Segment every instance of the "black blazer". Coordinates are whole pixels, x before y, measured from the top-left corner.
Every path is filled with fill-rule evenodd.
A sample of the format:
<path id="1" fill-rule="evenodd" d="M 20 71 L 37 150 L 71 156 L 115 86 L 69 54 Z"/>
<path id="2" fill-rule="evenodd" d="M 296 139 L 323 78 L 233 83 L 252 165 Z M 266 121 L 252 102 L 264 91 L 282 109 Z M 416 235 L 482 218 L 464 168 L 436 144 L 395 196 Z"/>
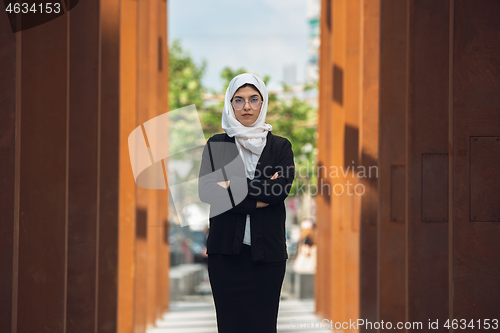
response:
<path id="1" fill-rule="evenodd" d="M 201 201 L 210 204 L 210 226 L 207 241 L 207 254 L 223 253 L 235 255 L 239 253 L 243 243 L 246 215 L 250 213 L 251 249 L 253 261 L 279 261 L 288 259 L 285 232 L 285 220 L 286 214 L 284 202 L 289 193 L 295 174 L 295 167 L 291 143 L 288 139 L 268 133 L 266 145 L 258 162 L 253 181 L 245 177 L 243 162 L 238 152 L 234 138 L 229 137 L 226 133 L 214 135 L 207 141 L 203 153 L 199 176 L 199 196 Z M 216 182 L 230 180 L 230 184 L 228 189 L 221 187 Z M 257 200 L 270 204 L 266 207 L 256 208 Z M 278 178 L 274 180 L 269 179 L 278 171 Z"/>

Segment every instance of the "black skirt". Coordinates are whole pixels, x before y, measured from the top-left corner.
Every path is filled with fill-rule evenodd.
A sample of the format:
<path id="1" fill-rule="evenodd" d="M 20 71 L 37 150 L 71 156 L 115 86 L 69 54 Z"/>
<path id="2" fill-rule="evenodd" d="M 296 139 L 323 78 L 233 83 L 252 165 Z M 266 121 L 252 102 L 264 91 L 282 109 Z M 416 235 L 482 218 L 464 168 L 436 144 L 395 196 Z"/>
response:
<path id="1" fill-rule="evenodd" d="M 273 262 L 251 261 L 251 247 L 243 243 L 242 249 L 239 255 L 208 254 L 208 272 L 216 309 L 217 324 L 219 333 L 277 333 L 277 319 L 281 290 L 286 268 L 286 260 Z"/>

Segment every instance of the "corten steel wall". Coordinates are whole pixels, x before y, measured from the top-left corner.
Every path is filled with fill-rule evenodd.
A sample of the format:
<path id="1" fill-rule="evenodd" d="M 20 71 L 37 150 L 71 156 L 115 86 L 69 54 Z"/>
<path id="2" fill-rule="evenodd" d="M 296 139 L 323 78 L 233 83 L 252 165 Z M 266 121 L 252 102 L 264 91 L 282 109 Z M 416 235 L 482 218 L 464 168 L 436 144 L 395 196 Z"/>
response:
<path id="1" fill-rule="evenodd" d="M 338 168 L 344 165 L 343 144 L 344 139 L 345 123 L 344 82 L 346 50 L 345 40 L 346 0 L 332 1 L 332 7 L 333 13 L 332 17 L 333 39 L 331 57 L 333 65 L 333 106 L 330 121 L 332 134 L 330 138 L 331 154 L 329 159 L 330 165 Z M 331 226 L 330 235 L 332 244 L 330 257 L 332 276 L 331 274 L 332 284 L 331 293 L 336 302 L 333 302 L 331 310 L 333 320 L 344 318 L 345 312 L 345 307 L 349 305 L 349 300 L 345 300 L 345 247 L 346 237 L 343 229 L 348 222 L 342 220 L 344 211 L 341 205 L 341 195 L 344 184 L 343 180 L 333 174 L 331 180 L 332 189 L 331 196 Z"/>
<path id="2" fill-rule="evenodd" d="M 361 136 L 360 115 L 361 79 L 361 58 L 360 54 L 361 48 L 361 1 L 345 1 L 345 21 L 343 29 L 345 29 L 345 64 L 343 68 L 343 94 L 342 101 L 344 105 L 345 118 L 343 139 L 339 141 L 339 146 L 343 140 L 343 157 L 339 160 L 337 166 L 343 166 L 344 171 L 354 168 L 360 164 L 359 147 L 359 140 Z M 353 172 L 348 172 L 344 178 L 344 192 L 340 197 L 340 209 L 339 224 L 340 230 L 338 234 L 345 242 L 344 248 L 343 269 L 345 269 L 343 285 L 340 291 L 345 299 L 345 303 L 343 318 L 354 318 L 359 317 L 359 292 L 360 276 L 359 272 L 360 258 L 360 235 L 359 231 L 360 215 L 360 203 L 361 197 L 357 195 L 352 195 L 356 189 L 361 189 L 358 185 L 359 180 Z"/>
<path id="3" fill-rule="evenodd" d="M 376 288 L 378 293 L 378 318 L 393 322 L 404 321 L 406 315 L 405 310 L 406 299 L 405 294 L 406 283 L 405 262 L 405 242 L 406 218 L 405 214 L 406 150 L 406 145 L 407 67 L 407 38 L 406 34 L 407 26 L 407 1 L 391 0 L 382 0 L 380 10 L 380 96 L 379 162 L 379 201 L 378 212 L 379 216 L 378 231 L 378 283 Z"/>
<path id="4" fill-rule="evenodd" d="M 144 1 L 122 0 L 120 10 L 120 91 L 121 111 L 120 124 L 123 128 L 120 132 L 120 162 L 124 172 L 120 174 L 121 179 L 120 198 L 123 202 L 120 207 L 120 218 L 126 226 L 120 233 L 120 257 L 118 310 L 118 332 L 144 332 L 147 327 L 153 326 L 155 322 L 169 308 L 169 281 L 168 270 L 170 263 L 168 239 L 168 191 L 143 190 L 135 185 L 128 155 L 128 136 L 137 126 L 141 126 L 144 122 L 168 111 L 168 69 L 166 39 L 167 30 L 166 18 L 167 2 L 162 0 Z"/>
<path id="5" fill-rule="evenodd" d="M 498 318 L 500 306 L 500 241 L 500 175 L 498 171 L 500 163 L 500 25 L 498 18 L 500 14 L 500 2 L 492 0 L 479 1 L 456 1 L 451 9 L 453 20 L 452 30 L 453 36 L 450 54 L 453 60 L 450 87 L 452 94 L 450 102 L 450 154 L 451 158 L 450 179 L 451 192 L 450 201 L 450 242 L 454 245 L 450 250 L 450 263 L 453 288 L 450 293 L 450 316 L 471 320 L 477 318 Z M 480 331 L 476 323 L 475 329 L 467 328 L 467 333 Z"/>
<path id="6" fill-rule="evenodd" d="M 342 1 L 323 1 L 321 29 L 319 133 L 318 145 L 319 149 L 320 181 L 321 196 L 318 200 L 318 232 L 320 236 L 316 282 L 316 311 L 324 317 L 336 321 L 342 321 L 362 316 L 371 320 L 376 320 L 376 268 L 377 177 L 358 177 L 362 166 L 376 174 L 378 155 L 378 94 L 379 10 L 379 1 Z M 359 192 L 364 187 L 364 196 L 352 195 L 357 184 L 364 185 L 356 187 Z M 362 305 L 359 299 L 366 299 Z"/>
<path id="7" fill-rule="evenodd" d="M 148 236 L 145 240 L 148 251 L 144 259 L 135 257 L 136 241 L 136 190 L 128 154 L 128 135 L 137 126 L 141 113 L 148 119 L 167 111 L 168 77 L 166 38 L 166 2 L 162 0 L 147 1 L 148 13 L 137 20 L 137 2 L 125 0 L 81 1 L 68 13 L 52 21 L 14 34 L 10 29 L 6 14 L 0 15 L 0 164 L 2 190 L 0 194 L 1 237 L 0 332 L 142 332 L 168 309 L 168 239 L 166 231 L 168 199 L 166 191 L 154 194 L 146 199 L 148 216 Z M 139 89 L 135 80 L 140 75 L 150 88 L 140 101 L 148 106 L 140 110 L 136 103 Z M 147 44 L 147 57 L 140 69 L 137 57 L 140 40 Z M 143 262 L 143 270 L 148 269 L 148 280 L 138 286 L 137 278 L 141 273 L 135 263 Z M 141 312 L 147 314 L 142 317 L 134 309 L 134 298 L 148 300 Z M 139 23 L 147 28 L 140 32 Z"/>
<path id="8" fill-rule="evenodd" d="M 360 165 L 375 173 L 378 159 L 379 85 L 379 39 L 380 1 L 341 1 L 323 1 L 321 29 L 319 135 L 319 164 L 325 167 L 325 175 L 330 185 L 330 193 L 324 189 L 318 201 L 318 230 L 323 230 L 318 256 L 318 271 L 316 277 L 317 312 L 325 318 L 340 321 L 361 317 L 374 321 L 377 317 L 377 279 L 377 240 L 376 236 L 378 191 L 376 177 L 357 177 L 352 175 L 352 167 L 357 172 Z M 364 185 L 365 192 L 362 197 L 352 195 L 354 184 Z"/>
<path id="9" fill-rule="evenodd" d="M 20 119 L 16 115 L 16 92 L 20 91 L 15 77 L 18 76 L 16 65 L 19 61 L 16 51 L 16 47 L 19 42 L 19 37 L 11 32 L 7 16 L 0 16 L 0 59 L 1 63 L 0 70 L 0 197 L 0 234 L 2 238 L 0 245 L 0 297 L 0 326 L 10 333 L 12 325 L 13 293 L 14 286 L 13 270 L 17 268 L 17 260 L 14 256 L 14 248 L 18 246 L 17 238 L 13 236 L 17 226 L 13 221 L 18 220 L 19 209 L 18 211 L 19 200 L 15 197 L 19 167 L 19 156 L 14 153 L 19 143 L 16 139 L 16 129 Z"/>
<path id="10" fill-rule="evenodd" d="M 360 79 L 361 83 L 360 96 L 360 136 L 359 141 L 360 165 L 367 169 L 378 172 L 376 168 L 379 158 L 379 98 L 380 85 L 379 81 L 380 43 L 380 0 L 370 0 L 361 2 L 361 66 Z M 378 179 L 375 175 L 371 177 L 360 178 L 360 183 L 364 185 L 366 193 L 361 197 L 360 218 L 360 265 L 360 292 L 360 298 L 364 302 L 360 302 L 359 317 L 367 320 L 375 321 L 377 317 L 377 280 L 372 277 L 377 275 L 377 231 Z"/>
<path id="11" fill-rule="evenodd" d="M 317 144 L 318 150 L 318 185 L 319 191 L 324 194 L 319 196 L 317 202 L 318 207 L 317 212 L 317 224 L 318 246 L 323 251 L 319 251 L 317 255 L 317 266 L 315 296 L 315 300 L 316 312 L 323 314 L 330 313 L 331 302 L 329 301 L 332 275 L 330 260 L 330 243 L 331 196 L 329 192 L 330 182 L 328 168 L 330 164 L 329 159 L 331 150 L 330 145 L 330 120 L 333 98 L 332 76 L 333 72 L 330 59 L 331 55 L 332 13 L 331 0 L 323 0 L 321 4 L 322 11 L 321 12 L 320 24 L 322 43 L 321 43 L 319 60 L 321 69 L 319 79 L 319 98 L 318 121 L 318 140 Z"/>
<path id="12" fill-rule="evenodd" d="M 444 322 L 448 314 L 448 155 L 449 45 L 450 1 L 413 0 L 408 2 L 408 40 L 408 73 L 407 129 L 406 144 L 407 157 L 406 176 L 406 213 L 407 219 L 406 238 L 407 274 L 406 278 L 407 288 L 407 320 L 428 323 L 428 319 Z M 448 331 L 443 326 L 436 331 Z M 419 331 L 411 328 L 408 332 Z"/>
<path id="13" fill-rule="evenodd" d="M 156 304 L 155 308 L 156 312 L 155 318 L 160 318 L 164 312 L 169 310 L 170 298 L 170 279 L 169 275 L 170 261 L 169 232 L 169 205 L 170 199 L 168 190 L 158 192 L 158 224 L 154 227 L 157 228 L 158 246 L 158 250 L 156 258 L 157 262 L 157 291 Z M 157 26 L 158 36 L 153 42 L 158 42 L 158 56 L 157 60 L 159 68 L 158 74 L 156 77 L 157 83 L 156 87 L 157 105 L 157 113 L 162 114 L 169 111 L 168 103 L 169 73 L 167 38 L 167 15 L 168 5 L 166 0 L 162 0 L 158 2 L 157 12 L 158 18 Z M 169 136 L 165 135 L 165 141 L 169 146 Z M 168 164 L 164 162 L 164 171 Z"/>
<path id="14" fill-rule="evenodd" d="M 443 325 L 447 319 L 490 319 L 498 317 L 500 305 L 500 243 L 500 212 L 498 203 L 500 180 L 497 170 L 500 162 L 500 44 L 499 1 L 367 0 L 324 0 L 322 10 L 320 64 L 320 90 L 318 162 L 326 168 L 378 165 L 378 178 L 324 175 L 332 187 L 331 195 L 323 191 L 318 199 L 318 229 L 323 236 L 319 238 L 318 269 L 316 277 L 317 314 L 339 322 L 359 319 L 388 322 L 419 321 L 427 329 L 428 321 L 439 319 L 440 327 L 435 331 L 448 331 Z M 366 192 L 359 198 L 336 194 L 334 184 L 364 184 Z M 471 332 L 481 331 L 476 321 L 475 326 L 460 330 Z M 423 331 L 415 328 L 402 331 Z M 359 331 L 377 331 L 363 328 Z"/>
<path id="15" fill-rule="evenodd" d="M 137 1 L 129 1 L 121 1 L 120 8 L 120 97 L 121 116 L 120 121 L 120 163 L 122 170 L 119 175 L 120 193 L 119 209 L 121 230 L 120 231 L 119 254 L 119 265 L 118 278 L 120 282 L 118 286 L 118 332 L 134 332 L 134 305 L 135 258 L 135 238 L 136 208 L 135 185 L 128 155 L 128 136 L 137 126 L 137 91 Z"/>

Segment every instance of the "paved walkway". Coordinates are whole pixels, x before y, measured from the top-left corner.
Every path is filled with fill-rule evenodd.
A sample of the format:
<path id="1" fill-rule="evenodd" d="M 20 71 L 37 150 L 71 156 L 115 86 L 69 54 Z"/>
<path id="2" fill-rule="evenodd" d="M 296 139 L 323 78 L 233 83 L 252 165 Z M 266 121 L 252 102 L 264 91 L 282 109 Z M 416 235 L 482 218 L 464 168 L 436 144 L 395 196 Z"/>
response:
<path id="1" fill-rule="evenodd" d="M 164 315 L 164 319 L 157 323 L 157 328 L 148 330 L 148 333 L 217 333 L 215 311 L 212 297 L 208 295 L 202 296 L 195 296 L 190 299 L 177 302 L 171 304 L 171 311 Z M 314 305 L 313 301 L 285 300 L 280 301 L 280 307 L 278 317 L 278 333 L 286 333 L 290 332 L 299 333 L 306 333 L 310 332 L 323 333 L 332 333 L 336 330 L 321 329 L 319 323 L 322 319 L 313 315 Z M 316 324 L 316 328 L 306 328 L 304 323 Z"/>

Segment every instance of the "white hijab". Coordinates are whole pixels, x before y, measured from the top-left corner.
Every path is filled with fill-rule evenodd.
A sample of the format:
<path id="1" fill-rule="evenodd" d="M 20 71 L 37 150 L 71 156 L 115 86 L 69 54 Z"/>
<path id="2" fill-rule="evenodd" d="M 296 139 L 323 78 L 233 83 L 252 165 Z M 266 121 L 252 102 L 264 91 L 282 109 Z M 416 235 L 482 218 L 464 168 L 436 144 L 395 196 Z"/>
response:
<path id="1" fill-rule="evenodd" d="M 272 126 L 265 123 L 265 119 L 268 105 L 268 96 L 267 89 L 264 82 L 256 75 L 248 73 L 244 73 L 237 76 L 232 79 L 226 91 L 224 107 L 222 118 L 222 127 L 229 137 L 235 137 L 235 141 L 241 156 L 245 165 L 246 177 L 253 179 L 258 161 L 263 150 L 266 145 L 268 132 L 272 130 Z M 259 91 L 262 96 L 263 100 L 258 118 L 252 125 L 246 126 L 240 123 L 236 118 L 231 102 L 232 97 L 239 88 L 246 83 L 253 84 Z"/>

